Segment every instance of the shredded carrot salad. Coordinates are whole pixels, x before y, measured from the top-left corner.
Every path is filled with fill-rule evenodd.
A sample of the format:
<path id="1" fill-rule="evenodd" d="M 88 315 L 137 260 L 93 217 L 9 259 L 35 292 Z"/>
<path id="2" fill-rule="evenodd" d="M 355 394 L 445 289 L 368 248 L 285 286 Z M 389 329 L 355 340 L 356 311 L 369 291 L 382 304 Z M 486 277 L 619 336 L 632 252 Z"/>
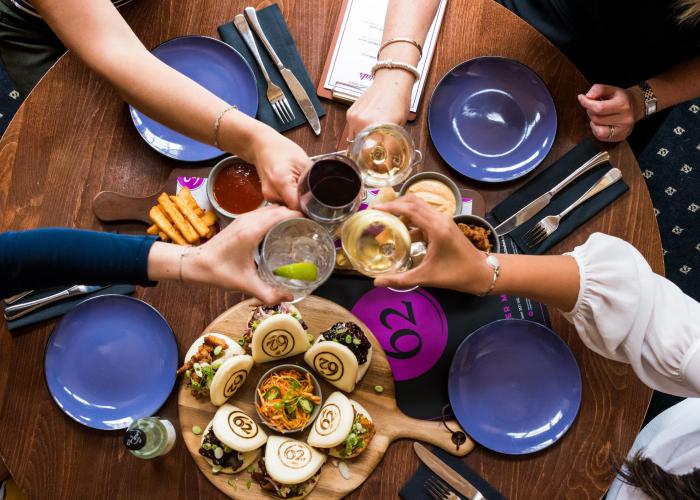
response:
<path id="1" fill-rule="evenodd" d="M 280 431 L 300 429 L 305 426 L 314 410 L 316 405 L 320 404 L 321 398 L 314 394 L 314 387 L 311 377 L 308 373 L 304 374 L 299 371 L 290 369 L 277 372 L 272 374 L 262 381 L 258 389 L 256 405 L 260 413 L 272 427 Z"/>

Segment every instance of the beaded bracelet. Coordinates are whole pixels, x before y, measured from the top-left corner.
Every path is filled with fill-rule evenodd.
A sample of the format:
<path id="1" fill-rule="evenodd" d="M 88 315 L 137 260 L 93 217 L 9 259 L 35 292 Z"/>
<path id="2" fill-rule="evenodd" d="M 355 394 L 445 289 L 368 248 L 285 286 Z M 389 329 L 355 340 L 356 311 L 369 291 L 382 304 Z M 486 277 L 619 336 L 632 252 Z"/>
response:
<path id="1" fill-rule="evenodd" d="M 423 52 L 422 45 L 415 40 L 409 38 L 401 37 L 397 37 L 386 41 L 382 43 L 379 49 L 377 55 L 377 59 L 384 48 L 392 44 L 397 43 L 408 43 L 414 46 L 419 52 L 419 59 L 422 58 L 422 50 Z"/>
<path id="2" fill-rule="evenodd" d="M 416 80 L 420 79 L 420 73 L 416 67 L 410 64 L 398 61 L 390 60 L 381 60 L 376 63 L 372 68 L 371 72 L 373 77 L 378 69 L 400 69 L 408 72 L 413 75 Z"/>
<path id="3" fill-rule="evenodd" d="M 214 145 L 217 149 L 221 149 L 219 142 L 219 132 L 221 121 L 224 115 L 229 111 L 233 109 L 238 109 L 236 105 L 232 105 L 223 110 L 217 117 L 215 121 L 214 128 Z"/>

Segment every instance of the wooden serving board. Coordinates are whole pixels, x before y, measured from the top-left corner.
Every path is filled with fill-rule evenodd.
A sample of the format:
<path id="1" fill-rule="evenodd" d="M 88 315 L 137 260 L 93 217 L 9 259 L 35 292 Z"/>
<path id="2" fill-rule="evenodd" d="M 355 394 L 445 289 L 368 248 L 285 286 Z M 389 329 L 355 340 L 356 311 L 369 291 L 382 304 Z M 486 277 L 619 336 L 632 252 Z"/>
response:
<path id="1" fill-rule="evenodd" d="M 464 456 L 473 449 L 473 442 L 469 439 L 457 449 L 449 433 L 440 421 L 427 421 L 410 418 L 399 410 L 396 403 L 394 381 L 386 356 L 379 343 L 365 324 L 340 305 L 319 297 L 310 296 L 297 305 L 312 335 L 317 335 L 339 321 L 352 321 L 358 324 L 367 335 L 373 347 L 373 356 L 369 370 L 349 397 L 357 401 L 369 412 L 375 424 L 376 434 L 365 451 L 359 457 L 346 461 L 350 472 L 350 478 L 346 479 L 341 475 L 337 466 L 338 461 L 329 456 L 323 467 L 319 481 L 308 497 L 322 499 L 341 498 L 360 486 L 371 474 L 384 455 L 391 442 L 401 438 L 418 440 L 435 445 L 455 455 Z M 202 436 L 193 434 L 192 429 L 195 425 L 204 429 L 216 412 L 216 408 L 207 400 L 196 400 L 181 382 L 178 396 L 179 420 L 184 441 L 195 462 L 205 476 L 221 491 L 232 498 L 244 500 L 264 498 L 265 494 L 254 480 L 249 488 L 245 488 L 250 475 L 245 471 L 235 475 L 213 474 L 210 466 L 198 452 Z M 241 337 L 245 329 L 251 307 L 258 304 L 253 298 L 236 305 L 219 316 L 202 333 L 222 333 L 236 340 Z M 243 386 L 229 401 L 249 414 L 256 422 L 261 423 L 254 406 L 254 393 L 256 384 L 263 373 L 276 363 L 266 363 L 254 366 Z M 318 376 L 324 400 L 336 389 Z M 308 368 L 301 355 L 291 358 L 286 358 L 278 363 L 292 362 Z M 309 429 L 289 437 L 305 441 Z M 237 477 L 237 487 L 230 486 L 228 480 Z M 377 393 L 373 388 L 378 385 L 383 386 L 383 392 Z M 447 423 L 452 429 L 460 426 L 452 421 Z M 274 433 L 264 425 L 260 424 L 270 436 Z"/>
<path id="2" fill-rule="evenodd" d="M 200 167 L 198 168 L 177 168 L 173 169 L 162 187 L 153 195 L 137 197 L 111 191 L 101 191 L 94 197 L 92 207 L 95 215 L 101 222 L 140 221 L 150 226 L 152 222 L 149 216 L 150 208 L 158 204 L 157 199 L 162 192 L 173 194 L 179 176 L 198 177 L 208 177 L 211 167 Z"/>

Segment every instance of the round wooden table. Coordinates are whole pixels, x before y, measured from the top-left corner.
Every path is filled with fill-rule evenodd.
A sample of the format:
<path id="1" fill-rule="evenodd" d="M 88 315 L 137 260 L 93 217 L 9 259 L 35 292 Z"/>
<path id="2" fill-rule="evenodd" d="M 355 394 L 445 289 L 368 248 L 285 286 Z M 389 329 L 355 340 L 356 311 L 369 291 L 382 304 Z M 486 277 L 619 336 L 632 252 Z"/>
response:
<path id="1" fill-rule="evenodd" d="M 124 103 L 110 87 L 69 53 L 50 71 L 24 103 L 0 143 L 0 201 L 1 231 L 51 226 L 105 229 L 92 215 L 91 200 L 101 189 L 146 196 L 157 190 L 177 163 L 155 153 L 137 136 Z M 77 424 L 62 413 L 49 397 L 43 374 L 43 350 L 55 322 L 31 328 L 26 335 L 13 339 L 4 326 L 0 339 L 0 426 L 3 430 L 0 448 L 3 460 L 22 489 L 32 498 L 223 498 L 197 470 L 180 439 L 171 454 L 154 461 L 140 461 L 130 456 L 121 443 L 120 433 L 94 431 Z M 572 348 L 582 369 L 583 399 L 577 422 L 558 444 L 536 454 L 512 458 L 477 447 L 466 459 L 467 463 L 509 498 L 599 498 L 613 478 L 613 460 L 625 455 L 640 427 L 652 392 L 637 379 L 629 366 L 605 360 L 585 348 L 573 329 L 557 312 L 553 312 L 553 326 Z M 543 78 L 553 95 L 558 111 L 559 131 L 545 167 L 590 134 L 585 113 L 577 106 L 576 95 L 587 90 L 590 85 L 560 52 L 522 20 L 491 0 L 450 0 L 418 120 L 407 127 L 425 155 L 424 169 L 447 171 L 430 142 L 426 124 L 426 103 L 435 84 L 448 69 L 465 59 L 488 54 L 514 58 L 530 66 Z M 620 168 L 631 190 L 551 251 L 564 252 L 583 242 L 592 232 L 600 231 L 627 239 L 639 249 L 656 272 L 663 273 L 662 250 L 649 196 L 630 148 L 624 143 L 611 147 L 612 163 Z M 230 20 L 250 2 L 210 0 L 141 0 L 123 8 L 123 14 L 148 48 L 180 34 L 216 35 L 216 27 Z M 181 353 L 217 315 L 242 299 L 240 294 L 164 283 L 155 288 L 139 289 L 136 295 L 159 309 L 175 330 Z M 331 0 L 279 0 L 312 79 L 318 82 L 341 4 Z M 355 494 L 353 498 L 392 498 L 419 465 L 407 441 L 392 445 L 379 468 Z M 323 134 L 316 138 L 307 126 L 288 134 L 311 154 L 333 151 L 344 126 L 345 106 L 325 101 L 327 116 L 322 120 Z M 516 187 L 474 185 L 462 178 L 462 184 L 482 192 L 488 209 Z M 177 420 L 175 391 L 159 414 Z"/>

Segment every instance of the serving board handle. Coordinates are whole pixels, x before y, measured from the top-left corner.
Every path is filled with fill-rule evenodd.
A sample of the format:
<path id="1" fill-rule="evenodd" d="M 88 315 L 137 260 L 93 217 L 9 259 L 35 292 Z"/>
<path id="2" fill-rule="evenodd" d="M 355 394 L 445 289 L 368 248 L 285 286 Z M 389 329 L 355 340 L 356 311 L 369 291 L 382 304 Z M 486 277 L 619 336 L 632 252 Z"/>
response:
<path id="1" fill-rule="evenodd" d="M 414 419 L 402 414 L 401 415 L 395 414 L 392 423 L 390 431 L 395 439 L 403 438 L 421 441 L 430 444 L 434 445 L 455 456 L 466 456 L 474 447 L 474 443 L 465 433 L 466 441 L 458 447 L 452 440 L 452 433 L 445 426 L 442 421 L 430 421 Z M 457 421 L 447 421 L 447 426 L 451 429 L 458 430 L 462 430 Z"/>
<path id="2" fill-rule="evenodd" d="M 127 221 L 139 221 L 151 225 L 149 215 L 150 208 L 156 204 L 157 195 L 153 195 L 148 197 L 133 197 L 110 191 L 102 191 L 94 198 L 92 207 L 95 215 L 98 219 L 104 222 Z"/>

